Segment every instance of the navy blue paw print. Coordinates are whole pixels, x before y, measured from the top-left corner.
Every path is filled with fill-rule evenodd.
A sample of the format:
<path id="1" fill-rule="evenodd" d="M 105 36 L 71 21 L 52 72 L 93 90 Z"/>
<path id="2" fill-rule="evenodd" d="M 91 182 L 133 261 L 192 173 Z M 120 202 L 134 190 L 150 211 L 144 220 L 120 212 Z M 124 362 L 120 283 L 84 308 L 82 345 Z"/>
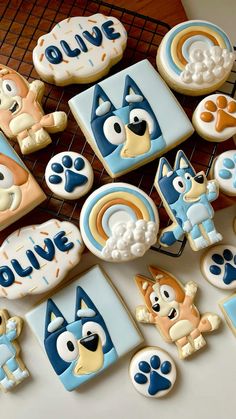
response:
<path id="1" fill-rule="evenodd" d="M 149 381 L 148 393 L 152 396 L 156 395 L 158 392 L 169 389 L 171 386 L 171 381 L 166 378 L 163 375 L 167 375 L 170 373 L 172 366 L 169 361 L 165 361 L 161 363 L 160 359 L 157 355 L 153 355 L 150 359 L 150 363 L 144 361 L 140 361 L 138 365 L 140 372 L 136 373 L 134 377 L 135 382 L 141 385 L 145 384 Z M 162 376 L 157 370 L 158 370 L 163 374 Z M 148 378 L 149 375 L 149 380 Z"/>
<path id="2" fill-rule="evenodd" d="M 230 249 L 226 249 L 223 251 L 223 255 L 217 253 L 212 255 L 212 261 L 215 263 L 211 265 L 209 269 L 212 274 L 217 276 L 219 275 L 223 275 L 223 282 L 227 285 L 231 284 L 235 279 L 236 281 L 236 254 L 233 254 L 231 250 Z"/>
<path id="3" fill-rule="evenodd" d="M 81 171 L 84 167 L 85 163 L 82 157 L 78 157 L 73 161 L 69 155 L 64 155 L 61 163 L 52 163 L 51 168 L 55 174 L 49 176 L 49 182 L 53 184 L 60 184 L 63 180 L 61 174 L 65 171 L 65 183 L 64 190 L 69 193 L 73 192 L 76 187 L 84 185 L 88 180 L 88 178 L 81 174 L 77 172 Z"/>

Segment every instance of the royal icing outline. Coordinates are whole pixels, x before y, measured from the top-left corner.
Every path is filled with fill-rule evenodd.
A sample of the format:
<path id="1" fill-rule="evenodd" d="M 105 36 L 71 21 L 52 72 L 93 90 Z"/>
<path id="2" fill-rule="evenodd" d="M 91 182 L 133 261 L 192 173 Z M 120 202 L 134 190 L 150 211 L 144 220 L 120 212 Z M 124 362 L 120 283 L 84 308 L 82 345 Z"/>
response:
<path id="1" fill-rule="evenodd" d="M 125 29 L 121 22 L 116 18 L 111 16 L 107 17 L 101 14 L 95 14 L 91 16 L 70 17 L 60 22 L 48 33 L 39 38 L 36 46 L 33 51 L 33 61 L 36 70 L 43 80 L 58 85 L 63 86 L 74 83 L 87 83 L 94 82 L 103 76 L 108 73 L 109 69 L 121 59 L 127 43 L 127 34 Z"/>
<path id="2" fill-rule="evenodd" d="M 104 271 L 97 265 L 82 274 L 66 287 L 25 315 L 29 324 L 47 355 L 54 370 L 64 386 L 69 391 L 74 390 L 106 369 L 124 355 L 140 344 L 143 340 L 134 322 Z"/>
<path id="3" fill-rule="evenodd" d="M 164 206 L 172 221 L 171 225 L 162 230 L 159 240 L 162 246 L 168 247 L 172 245 L 186 235 L 192 250 L 197 251 L 209 246 L 222 240 L 222 236 L 216 229 L 213 220 L 214 212 L 210 203 L 219 197 L 219 187 L 217 181 L 214 180 L 208 181 L 203 171 L 196 173 L 189 160 L 182 150 L 178 150 L 176 157 L 174 167 L 172 168 L 166 158 L 162 157 L 159 161 L 157 172 L 154 183 L 158 193 L 162 199 Z"/>
<path id="4" fill-rule="evenodd" d="M 80 216 L 80 229 L 85 244 L 89 249 L 93 253 L 100 258 L 112 262 L 122 262 L 132 260 L 143 255 L 150 247 L 156 243 L 157 235 L 159 227 L 159 219 L 158 212 L 154 203 L 148 195 L 140 189 L 132 185 L 124 183 L 112 183 L 103 186 L 96 190 L 88 197 L 83 206 Z"/>
<path id="5" fill-rule="evenodd" d="M 135 280 L 137 286 L 144 300 L 145 305 L 136 307 L 136 319 L 140 322 L 154 324 L 158 329 L 164 340 L 175 343 L 178 349 L 180 359 L 185 359 L 206 345 L 206 341 L 203 336 L 203 333 L 215 331 L 219 326 L 220 320 L 218 315 L 208 312 L 201 315 L 193 303 L 197 289 L 197 284 L 191 280 L 184 285 L 171 274 L 157 267 L 151 266 L 149 268 L 152 279 L 142 275 L 136 275 Z"/>
<path id="6" fill-rule="evenodd" d="M 0 248 L 0 296 L 10 299 L 14 299 L 21 298 L 28 294 L 30 295 L 42 293 L 50 290 L 63 280 L 66 275 L 73 267 L 79 263 L 84 246 L 79 230 L 75 225 L 69 222 L 52 219 L 42 224 L 24 227 L 17 230 L 5 239 Z"/>
<path id="7" fill-rule="evenodd" d="M 201 268 L 204 277 L 213 285 L 221 289 L 228 290 L 236 290 L 236 247 L 232 245 L 223 244 L 221 245 L 213 246 L 205 253 L 202 259 Z"/>
<path id="8" fill-rule="evenodd" d="M 78 153 L 71 151 L 64 151 L 53 156 L 49 161 L 46 167 L 45 174 L 45 180 L 49 189 L 58 197 L 71 200 L 78 199 L 87 193 L 92 187 L 94 177 L 91 165 L 85 157 Z"/>
<path id="9" fill-rule="evenodd" d="M 51 138 L 49 133 L 54 133 L 65 130 L 67 123 L 67 116 L 65 112 L 59 111 L 54 112 L 45 115 L 41 105 L 42 97 L 44 92 L 45 86 L 43 82 L 39 80 L 35 80 L 30 83 L 22 76 L 14 70 L 1 64 L 0 67 L 0 127 L 7 137 L 18 141 L 22 154 L 29 154 L 45 147 L 51 143 Z"/>
<path id="10" fill-rule="evenodd" d="M 89 89 L 75 96 L 68 102 L 73 114 L 89 143 L 111 177 L 115 178 L 136 168 L 154 159 L 188 138 L 193 133 L 193 128 L 182 108 L 166 85 L 148 60 L 143 60 L 102 81 Z"/>
<path id="11" fill-rule="evenodd" d="M 130 361 L 129 372 L 132 383 L 135 389 L 141 394 L 147 397 L 156 398 L 160 398 L 167 395 L 172 389 L 176 380 L 177 373 L 174 361 L 167 352 L 158 347 L 146 347 L 137 352 Z"/>
<path id="12" fill-rule="evenodd" d="M 24 364 L 21 358 L 20 353 L 21 349 L 17 340 L 21 333 L 23 325 L 23 321 L 20 317 L 16 316 L 11 317 L 6 309 L 0 309 L 0 377 L 0 388 L 5 392 L 9 391 L 19 384 L 30 375 Z"/>
<path id="13" fill-rule="evenodd" d="M 227 195 L 232 196 L 236 196 L 236 149 L 232 150 L 229 150 L 223 153 L 216 157 L 213 163 L 213 167 L 212 171 L 214 179 L 216 179 L 219 185 L 220 190 Z"/>

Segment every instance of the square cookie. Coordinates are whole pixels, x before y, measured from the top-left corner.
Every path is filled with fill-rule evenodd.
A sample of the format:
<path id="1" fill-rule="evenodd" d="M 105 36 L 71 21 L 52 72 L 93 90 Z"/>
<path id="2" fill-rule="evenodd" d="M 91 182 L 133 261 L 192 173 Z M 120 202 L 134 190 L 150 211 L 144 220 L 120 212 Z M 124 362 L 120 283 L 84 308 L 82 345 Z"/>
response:
<path id="1" fill-rule="evenodd" d="M 47 198 L 36 181 L 17 154 L 8 142 L 4 135 L 0 131 L 0 231 L 2 230 L 29 212 L 43 201 Z"/>
<path id="2" fill-rule="evenodd" d="M 94 266 L 67 286 L 26 314 L 26 319 L 46 353 L 53 368 L 66 389 L 70 391 L 75 389 L 95 376 L 117 361 L 122 356 L 133 349 L 142 342 L 142 338 L 133 321 L 107 276 L 99 266 Z"/>
<path id="3" fill-rule="evenodd" d="M 89 143 L 111 177 L 115 178 L 143 165 L 168 151 L 189 137 L 193 132 L 193 128 L 187 116 L 174 96 L 148 60 L 143 60 L 104 80 L 85 91 L 75 96 L 69 101 L 69 105 L 75 118 Z"/>
<path id="4" fill-rule="evenodd" d="M 230 328 L 236 337 L 236 293 L 232 294 L 233 295 L 228 296 L 219 302 L 219 305 L 221 309 L 227 323 Z"/>

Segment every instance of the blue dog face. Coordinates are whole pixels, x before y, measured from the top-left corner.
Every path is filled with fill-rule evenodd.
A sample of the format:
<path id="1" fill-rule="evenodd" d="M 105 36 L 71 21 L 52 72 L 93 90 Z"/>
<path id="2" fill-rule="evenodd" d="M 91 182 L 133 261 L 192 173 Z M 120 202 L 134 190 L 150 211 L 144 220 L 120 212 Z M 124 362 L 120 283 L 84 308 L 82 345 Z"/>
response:
<path id="1" fill-rule="evenodd" d="M 115 360 L 117 356 L 114 346 L 103 318 L 91 300 L 82 288 L 78 286 L 77 289 L 75 317 L 74 322 L 68 323 L 58 308 L 50 298 L 47 304 L 44 345 L 49 359 L 55 371 L 60 377 L 66 388 L 70 390 L 77 387 L 81 383 L 87 380 L 89 375 L 96 373 L 103 369 Z"/>
<path id="2" fill-rule="evenodd" d="M 91 119 L 91 126 L 96 143 L 101 153 L 104 158 L 110 155 L 120 146 L 120 155 L 121 158 L 132 158 L 147 153 L 150 149 L 151 145 L 151 141 L 161 137 L 161 132 L 160 127 L 153 111 L 147 99 L 134 81 L 130 76 L 126 76 L 124 89 L 122 106 L 117 110 L 100 85 L 95 86 Z"/>

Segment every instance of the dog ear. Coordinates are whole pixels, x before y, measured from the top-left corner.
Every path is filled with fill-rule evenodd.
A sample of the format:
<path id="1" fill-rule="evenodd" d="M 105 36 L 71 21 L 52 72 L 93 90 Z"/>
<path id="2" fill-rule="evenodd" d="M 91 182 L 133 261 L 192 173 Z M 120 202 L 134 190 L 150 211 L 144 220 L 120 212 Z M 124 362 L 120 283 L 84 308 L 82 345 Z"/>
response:
<path id="1" fill-rule="evenodd" d="M 142 102 L 144 98 L 144 96 L 142 92 L 138 86 L 134 81 L 128 74 L 125 79 L 125 83 L 123 97 L 123 102 L 122 107 L 127 106 L 131 103 L 140 102 Z"/>
<path id="2" fill-rule="evenodd" d="M 61 312 L 56 305 L 52 300 L 53 299 L 49 299 L 47 303 L 46 313 L 45 322 L 45 339 L 51 334 L 57 330 L 65 328 L 68 324 Z"/>
<path id="3" fill-rule="evenodd" d="M 91 117 L 91 121 L 92 121 L 98 117 L 106 114 L 115 111 L 115 107 L 109 98 L 100 85 L 95 85 L 94 92 L 92 110 Z"/>
<path id="4" fill-rule="evenodd" d="M 25 169 L 19 164 L 14 160 L 6 155 L 2 153 L 0 153 L 0 164 L 1 164 L 7 167 L 12 172 L 14 179 L 14 185 L 20 186 L 27 182 L 29 175 L 29 174 L 26 169 Z"/>
<path id="5" fill-rule="evenodd" d="M 84 290 L 79 286 L 78 286 L 76 291 L 76 295 L 75 316 L 75 320 L 79 320 L 81 318 L 95 317 L 95 316 L 100 313 L 90 298 Z"/>
<path id="6" fill-rule="evenodd" d="M 166 158 L 162 157 L 159 161 L 159 163 L 157 171 L 156 178 L 157 182 L 158 182 L 163 178 L 167 176 L 168 176 L 169 172 L 171 175 L 173 172 L 173 170 Z"/>
<path id="7" fill-rule="evenodd" d="M 181 169 L 186 170 L 194 176 L 196 174 L 195 171 L 186 155 L 185 154 L 182 150 L 179 150 L 177 153 L 175 161 L 174 169 L 176 170 Z"/>
<path id="8" fill-rule="evenodd" d="M 136 285 L 138 286 L 139 290 L 143 296 L 145 296 L 149 287 L 152 287 L 154 283 L 154 281 L 149 278 L 146 277 L 141 275 L 136 275 L 135 278 Z"/>
<path id="9" fill-rule="evenodd" d="M 157 267 L 153 266 L 149 266 L 149 270 L 152 275 L 153 279 L 158 282 L 158 281 L 166 275 L 166 272 L 162 270 Z"/>

